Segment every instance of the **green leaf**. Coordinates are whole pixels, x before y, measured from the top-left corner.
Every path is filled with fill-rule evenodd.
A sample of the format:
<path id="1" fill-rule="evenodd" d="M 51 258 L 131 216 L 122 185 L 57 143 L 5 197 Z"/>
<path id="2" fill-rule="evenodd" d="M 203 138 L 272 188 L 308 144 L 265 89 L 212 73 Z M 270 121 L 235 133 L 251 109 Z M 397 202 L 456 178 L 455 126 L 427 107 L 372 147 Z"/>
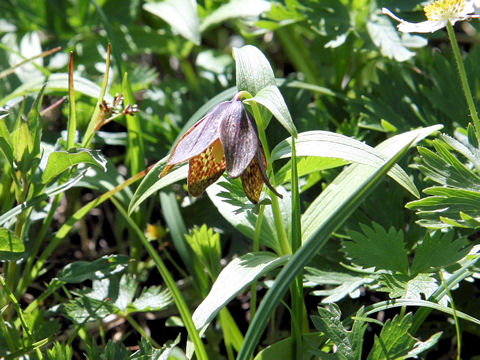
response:
<path id="1" fill-rule="evenodd" d="M 318 130 L 318 131 L 301 132 L 296 140 L 297 152 L 297 156 L 310 156 L 339 159 L 372 166 L 377 167 L 381 165 L 385 159 L 385 155 L 362 142 L 352 138 L 339 134 L 331 132 Z M 387 173 L 391 177 L 418 199 L 419 193 L 415 185 L 407 174 L 403 170 L 400 166 L 396 165 Z M 291 157 L 291 138 L 287 138 L 281 142 L 272 150 L 271 161 Z"/>
<path id="2" fill-rule="evenodd" d="M 201 38 L 200 37 L 199 22 L 197 10 L 196 1 L 186 0 L 165 0 L 161 2 L 150 2 L 143 5 L 144 10 L 154 15 L 159 17 L 170 25 L 174 33 L 177 33 L 196 44 L 196 45 L 200 45 Z"/>
<path id="3" fill-rule="evenodd" d="M 49 183 L 53 178 L 62 173 L 69 168 L 82 163 L 90 164 L 101 167 L 106 171 L 106 160 L 98 150 L 91 150 L 83 149 L 76 152 L 57 151 L 50 154 L 46 167 L 42 176 L 42 182 L 45 184 Z"/>
<path id="4" fill-rule="evenodd" d="M 132 214 L 138 206 L 150 196 L 157 191 L 180 180 L 186 179 L 188 172 L 188 166 L 183 166 L 167 174 L 166 176 L 159 178 L 161 172 L 165 163 L 166 159 L 162 159 L 149 171 L 137 188 L 130 202 L 128 213 Z"/>
<path id="5" fill-rule="evenodd" d="M 62 269 L 57 276 L 58 279 L 67 283 L 79 283 L 88 279 L 91 280 L 100 280 L 115 275 L 124 271 L 129 263 L 129 257 L 125 255 L 108 255 L 91 262 L 81 261 L 74 262 L 69 264 Z"/>
<path id="6" fill-rule="evenodd" d="M 180 334 L 176 339 L 172 341 L 168 341 L 165 345 L 163 345 L 161 349 L 155 349 L 143 336 L 140 342 L 140 349 L 130 356 L 129 359 L 134 360 L 165 360 L 170 359 L 170 355 L 172 351 L 175 347 L 180 341 Z M 177 359 L 177 356 L 172 358 Z"/>
<path id="7" fill-rule="evenodd" d="M 415 56 L 415 53 L 407 49 L 407 47 L 414 48 L 420 48 L 426 46 L 429 42 L 424 38 L 417 35 L 412 35 L 405 33 L 400 36 L 397 30 L 386 16 L 381 16 L 374 14 L 367 22 L 367 29 L 370 37 L 375 45 L 380 48 L 381 54 L 400 62 L 405 61 Z"/>
<path id="8" fill-rule="evenodd" d="M 405 245 L 403 231 L 397 231 L 392 227 L 387 232 L 380 224 L 374 223 L 372 228 L 360 223 L 363 234 L 356 231 L 347 231 L 347 234 L 351 237 L 352 241 L 343 241 L 344 250 L 348 256 L 352 258 L 353 262 L 365 268 L 374 267 L 378 270 L 379 269 L 389 270 L 395 272 L 408 273 L 408 254 Z"/>
<path id="9" fill-rule="evenodd" d="M 333 158 L 315 157 L 312 156 L 308 157 L 301 157 L 297 159 L 297 163 L 298 175 L 300 177 L 319 171 L 338 167 L 343 166 L 348 164 L 348 161 L 341 159 Z M 291 180 L 291 162 L 286 163 L 280 170 L 275 173 L 275 184 L 281 185 Z M 301 188 L 304 189 L 305 185 Z"/>
<path id="10" fill-rule="evenodd" d="M 318 310 L 319 316 L 312 316 L 311 318 L 316 328 L 320 331 L 324 332 L 327 337 L 336 345 L 337 349 L 335 359 L 350 360 L 360 360 L 361 358 L 363 341 L 363 335 L 366 329 L 366 323 L 359 321 L 355 321 L 350 331 L 347 331 L 340 320 L 341 314 L 339 307 L 335 304 L 330 304 L 329 310 L 319 307 Z M 361 317 L 363 309 L 361 308 L 357 313 L 356 317 Z"/>
<path id="11" fill-rule="evenodd" d="M 438 288 L 438 284 L 435 278 L 430 274 L 421 273 L 415 276 L 408 276 L 401 274 L 382 274 L 379 279 L 379 282 L 382 286 L 379 291 L 384 291 L 389 293 L 390 298 L 418 299 L 425 298 L 429 298 Z"/>
<path id="12" fill-rule="evenodd" d="M 435 271 L 450 265 L 465 257 L 468 253 L 471 247 L 467 243 L 465 238 L 454 239 L 455 232 L 451 231 L 445 233 L 437 232 L 432 235 L 427 233 L 424 239 L 417 247 L 411 270 L 413 274 L 430 271 Z"/>
<path id="13" fill-rule="evenodd" d="M 12 232 L 4 228 L 0 228 L 0 261 L 11 260 L 18 260 L 22 258 L 25 254 L 25 247 L 23 243 L 19 237 L 18 237 Z"/>
<path id="14" fill-rule="evenodd" d="M 254 97 L 243 101 L 248 104 L 254 102 L 259 103 L 269 110 L 272 114 L 280 123 L 293 137 L 297 137 L 297 131 L 292 119 L 289 111 L 284 99 L 276 85 L 270 85 L 265 87 L 258 91 Z"/>
<path id="15" fill-rule="evenodd" d="M 276 86 L 275 76 L 269 62 L 261 51 L 257 48 L 251 45 L 247 45 L 240 48 L 233 48 L 233 54 L 236 64 L 236 84 L 239 91 L 245 90 L 255 97 L 259 91 L 268 86 Z"/>
<path id="16" fill-rule="evenodd" d="M 207 29 L 230 19 L 249 18 L 258 18 L 258 16 L 270 9 L 271 5 L 268 1 L 262 0 L 232 0 L 222 5 L 207 16 L 201 20 L 200 31 L 203 32 Z"/>
<path id="17" fill-rule="evenodd" d="M 168 289 L 163 289 L 159 286 L 153 286 L 143 290 L 140 296 L 135 299 L 132 303 L 128 305 L 129 312 L 136 312 L 157 311 L 162 309 L 166 307 L 172 303 L 172 297 Z"/>
<path id="18" fill-rule="evenodd" d="M 13 165 L 14 157 L 14 148 L 12 142 L 13 141 L 11 137 L 10 133 L 4 120 L 8 115 L 9 114 L 5 114 L 0 116 L 0 149 L 3 154 L 10 164 L 11 165 Z"/>
<path id="19" fill-rule="evenodd" d="M 208 295 L 197 308 L 192 316 L 196 328 L 201 329 L 209 323 L 224 306 L 254 280 L 287 262 L 289 257 L 285 256 L 279 257 L 274 254 L 266 252 L 260 252 L 246 254 L 231 261 L 221 272 L 212 287 Z"/>
<path id="20" fill-rule="evenodd" d="M 130 357 L 130 351 L 126 349 L 125 344 L 124 346 L 122 342 L 115 343 L 110 340 L 109 340 L 105 348 L 103 353 L 100 358 L 102 360 L 128 360 Z"/>
<path id="21" fill-rule="evenodd" d="M 69 344 L 63 343 L 56 341 L 51 348 L 47 349 L 46 358 L 48 360 L 71 360 L 73 357 L 73 349 Z"/>
<path id="22" fill-rule="evenodd" d="M 209 228 L 205 224 L 200 227 L 194 227 L 190 233 L 185 235 L 186 240 L 196 255 L 201 267 L 207 271 L 212 279 L 216 279 L 221 269 L 221 251 L 220 234 Z"/>
<path id="23" fill-rule="evenodd" d="M 433 346 L 437 343 L 441 335 L 441 332 L 435 334 L 428 340 L 424 343 L 413 337 L 409 334 L 409 330 L 412 324 L 412 314 L 410 313 L 403 317 L 397 315 L 391 320 L 386 321 L 379 336 L 375 336 L 375 340 L 374 345 L 368 357 L 368 360 L 384 360 L 414 358 L 416 354 L 421 353 L 418 350 L 424 351 Z"/>
<path id="24" fill-rule="evenodd" d="M 102 319 L 114 312 L 114 307 L 109 303 L 104 301 L 98 300 L 85 296 L 81 296 L 67 302 L 64 308 L 67 317 L 71 319 L 75 324 L 85 324 L 85 323 Z"/>
<path id="25" fill-rule="evenodd" d="M 369 284 L 376 280 L 376 278 L 368 275 L 351 273 L 346 271 L 344 272 L 326 271 L 315 268 L 305 267 L 306 272 L 304 276 L 305 287 L 331 285 L 340 285 L 336 287 L 327 288 L 323 290 L 316 290 L 312 292 L 312 295 L 317 296 L 327 296 L 322 301 L 322 303 L 335 303 L 347 296 L 352 298 L 356 298 L 360 296 L 360 288 Z"/>

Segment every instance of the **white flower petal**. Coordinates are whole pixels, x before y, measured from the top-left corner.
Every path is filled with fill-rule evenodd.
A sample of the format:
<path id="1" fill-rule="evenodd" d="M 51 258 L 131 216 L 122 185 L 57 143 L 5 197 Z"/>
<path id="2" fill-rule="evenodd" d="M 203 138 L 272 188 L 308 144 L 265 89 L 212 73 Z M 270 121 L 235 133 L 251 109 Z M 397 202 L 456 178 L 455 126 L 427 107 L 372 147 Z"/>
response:
<path id="1" fill-rule="evenodd" d="M 408 21 L 402 21 L 397 27 L 399 31 L 406 33 L 427 33 L 431 32 L 432 33 L 440 29 L 445 27 L 447 25 L 447 21 L 433 21 L 427 20 L 427 21 L 416 23 L 406 22 Z"/>

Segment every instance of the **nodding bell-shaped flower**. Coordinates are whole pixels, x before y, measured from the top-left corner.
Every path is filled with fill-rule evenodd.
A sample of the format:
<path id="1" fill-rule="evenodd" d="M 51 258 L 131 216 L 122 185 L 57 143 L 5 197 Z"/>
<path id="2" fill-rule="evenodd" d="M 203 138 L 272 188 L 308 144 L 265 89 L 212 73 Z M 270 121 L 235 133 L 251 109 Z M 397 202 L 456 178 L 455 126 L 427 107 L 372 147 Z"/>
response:
<path id="1" fill-rule="evenodd" d="M 427 20 L 419 23 L 412 23 L 399 18 L 389 10 L 383 7 L 382 12 L 399 22 L 398 30 L 405 33 L 423 33 L 434 32 L 445 27 L 449 21 L 453 25 L 458 21 L 467 20 L 471 18 L 478 18 L 478 13 L 480 5 L 480 0 L 436 0 L 423 8 Z"/>
<path id="2" fill-rule="evenodd" d="M 182 136 L 173 149 L 160 176 L 166 175 L 175 165 L 189 161 L 188 182 L 189 193 L 193 196 L 200 196 L 208 186 L 212 184 L 226 171 L 229 176 L 234 179 L 240 177 L 246 195 L 252 203 L 258 203 L 264 183 L 277 195 L 281 197 L 273 188 L 266 175 L 266 159 L 258 135 L 256 124 L 239 99 L 238 93 L 231 101 L 222 102 L 213 108 L 201 119 L 196 123 Z"/>

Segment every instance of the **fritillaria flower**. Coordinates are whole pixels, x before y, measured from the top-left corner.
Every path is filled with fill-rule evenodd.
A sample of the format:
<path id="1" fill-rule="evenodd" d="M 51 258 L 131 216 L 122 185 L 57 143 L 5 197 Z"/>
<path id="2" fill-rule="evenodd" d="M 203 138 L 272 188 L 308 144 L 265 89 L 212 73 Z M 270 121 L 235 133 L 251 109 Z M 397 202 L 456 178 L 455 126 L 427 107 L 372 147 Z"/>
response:
<path id="1" fill-rule="evenodd" d="M 166 175 L 175 165 L 189 161 L 188 182 L 189 193 L 193 196 L 199 196 L 226 171 L 231 178 L 241 178 L 243 188 L 249 200 L 254 203 L 258 203 L 264 183 L 276 194 L 266 175 L 266 163 L 264 153 L 258 135 L 256 125 L 237 95 L 232 100 L 220 103 L 212 109 L 183 135 L 174 147 L 160 176 Z"/>
<path id="2" fill-rule="evenodd" d="M 475 13 L 480 5 L 478 0 L 437 0 L 423 8 L 427 20 L 419 23 L 412 23 L 404 20 L 396 16 L 389 10 L 385 8 L 382 9 L 382 13 L 387 15 L 401 23 L 397 27 L 399 31 L 407 33 L 423 33 L 434 32 L 446 26 L 449 21 L 453 26 L 456 22 L 478 17 L 479 15 Z"/>

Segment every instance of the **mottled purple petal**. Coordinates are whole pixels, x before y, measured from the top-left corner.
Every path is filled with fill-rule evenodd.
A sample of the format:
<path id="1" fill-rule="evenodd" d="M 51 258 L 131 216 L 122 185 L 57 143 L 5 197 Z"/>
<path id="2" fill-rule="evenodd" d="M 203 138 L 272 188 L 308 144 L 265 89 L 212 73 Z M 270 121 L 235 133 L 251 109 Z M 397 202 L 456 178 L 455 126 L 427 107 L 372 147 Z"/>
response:
<path id="1" fill-rule="evenodd" d="M 191 127 L 182 137 L 177 143 L 172 152 L 167 162 L 167 165 L 174 165 L 186 161 L 195 156 L 199 155 L 217 139 L 219 138 L 219 126 L 222 119 L 229 114 L 229 108 L 231 101 L 221 103 L 216 106 L 204 117 Z"/>
<path id="2" fill-rule="evenodd" d="M 222 143 L 226 160 L 227 173 L 232 178 L 237 178 L 245 171 L 252 161 L 256 154 L 259 147 L 259 141 L 256 129 L 256 126 L 241 101 L 232 101 L 229 110 L 229 116 L 224 117 L 220 125 L 220 139 Z"/>

